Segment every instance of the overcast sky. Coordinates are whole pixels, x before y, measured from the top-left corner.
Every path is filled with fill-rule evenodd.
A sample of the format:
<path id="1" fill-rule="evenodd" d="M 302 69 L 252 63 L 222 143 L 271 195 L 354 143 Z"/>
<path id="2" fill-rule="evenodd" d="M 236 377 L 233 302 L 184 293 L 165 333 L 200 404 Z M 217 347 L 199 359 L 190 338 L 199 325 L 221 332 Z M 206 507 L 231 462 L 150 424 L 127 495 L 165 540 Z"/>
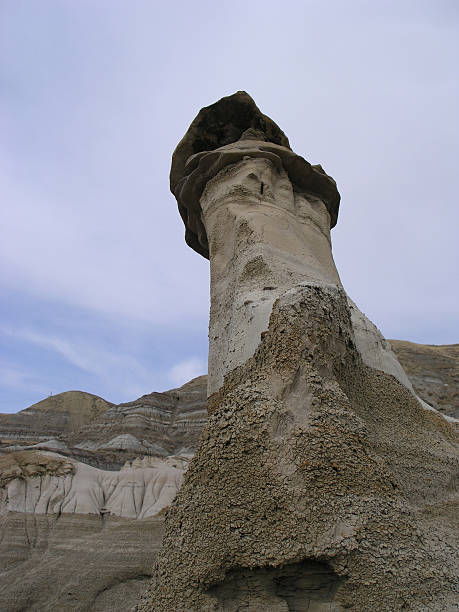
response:
<path id="1" fill-rule="evenodd" d="M 207 370 L 208 262 L 184 245 L 183 226 L 167 184 L 172 151 L 201 107 L 242 88 L 250 93 L 262 111 L 272 117 L 288 135 L 293 149 L 312 163 L 319 163 L 336 179 L 342 198 L 338 224 L 332 233 L 335 259 L 347 292 L 388 337 L 437 344 L 459 342 L 457 268 L 459 2 L 439 0 L 196 1 L 84 0 L 0 0 L 0 199 L 1 205 L 0 234 L 0 412 L 17 411 L 49 395 L 72 389 L 86 390 L 114 402 L 128 401 L 144 393 L 174 387 Z"/>

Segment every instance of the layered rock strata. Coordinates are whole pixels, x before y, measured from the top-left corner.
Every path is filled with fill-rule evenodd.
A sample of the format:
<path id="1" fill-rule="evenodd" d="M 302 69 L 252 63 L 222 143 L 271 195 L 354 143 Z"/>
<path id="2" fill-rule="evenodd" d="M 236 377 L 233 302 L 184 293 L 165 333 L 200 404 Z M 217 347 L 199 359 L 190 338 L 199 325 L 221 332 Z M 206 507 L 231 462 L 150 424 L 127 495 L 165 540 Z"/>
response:
<path id="1" fill-rule="evenodd" d="M 446 415 L 459 418 L 459 344 L 445 345 L 428 345 L 398 340 L 390 340 L 391 345 L 410 380 L 416 393 L 429 404 Z"/>
<path id="2" fill-rule="evenodd" d="M 179 388 L 160 393 L 155 392 L 144 396 L 136 400 L 114 406 L 67 438 L 66 442 L 74 448 L 93 452 L 106 453 L 124 451 L 133 455 L 146 454 L 161 456 L 176 454 L 192 454 L 196 446 L 207 416 L 206 403 L 205 377 L 198 377 Z"/>
<path id="3" fill-rule="evenodd" d="M 193 453 L 207 417 L 206 404 L 206 376 L 191 380 L 181 387 L 161 393 L 154 392 L 131 402 L 117 405 L 111 404 L 101 398 L 80 392 L 66 392 L 42 401 L 16 414 L 0 415 L 0 453 L 27 449 L 54 451 L 102 469 L 118 470 L 128 461 L 144 455 L 154 456 L 189 455 Z M 88 410 L 88 396 L 101 410 Z M 60 410 L 56 411 L 55 404 L 58 403 Z M 77 411 L 80 404 L 81 414 Z"/>
<path id="4" fill-rule="evenodd" d="M 209 255 L 211 270 L 211 308 L 209 330 L 209 420 L 183 486 L 167 516 L 165 537 L 150 589 L 137 607 L 137 611 L 340 610 L 450 610 L 455 604 L 454 511 L 457 500 L 453 483 L 457 469 L 457 450 L 454 426 L 436 411 L 421 403 L 389 345 L 343 291 L 331 252 L 330 229 L 337 220 L 339 197 L 333 180 L 318 166 L 314 166 L 292 153 L 282 132 L 260 112 L 246 93 L 239 93 L 201 111 L 174 155 L 170 181 L 186 226 L 187 242 L 204 256 Z"/>
<path id="5" fill-rule="evenodd" d="M 48 397 L 15 414 L 0 414 L 0 442 L 9 443 L 16 441 L 23 443 L 37 443 L 69 433 L 78 429 L 88 423 L 114 405 L 98 396 L 80 391 L 68 391 Z"/>
<path id="6" fill-rule="evenodd" d="M 151 575 L 151 568 L 162 538 L 164 514 L 181 484 L 184 470 L 193 451 L 206 417 L 206 376 L 164 393 L 153 393 L 118 407 L 81 392 L 64 393 L 45 400 L 15 415 L 2 415 L 3 443 L 0 447 L 0 610 L 7 612 L 122 612 L 135 604 Z M 103 410 L 89 413 L 87 396 L 101 403 Z M 182 452 L 182 457 L 175 456 L 175 449 Z"/>
<path id="7" fill-rule="evenodd" d="M 134 604 L 150 575 L 151 565 L 162 538 L 164 512 L 172 502 L 181 484 L 189 460 L 178 457 L 158 458 L 146 457 L 128 463 L 119 471 L 103 471 L 58 454 L 40 451 L 22 451 L 7 454 L 0 458 L 0 608 L 6 612 L 53 612 L 57 610 L 102 612 L 124 610 Z"/>

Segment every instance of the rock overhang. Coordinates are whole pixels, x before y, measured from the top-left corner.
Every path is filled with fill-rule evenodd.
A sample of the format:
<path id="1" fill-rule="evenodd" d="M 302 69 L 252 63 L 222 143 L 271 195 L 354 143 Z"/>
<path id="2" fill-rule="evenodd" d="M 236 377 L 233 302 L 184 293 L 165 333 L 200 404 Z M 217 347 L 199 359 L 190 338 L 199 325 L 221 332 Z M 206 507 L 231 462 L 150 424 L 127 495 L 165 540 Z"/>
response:
<path id="1" fill-rule="evenodd" d="M 324 203 L 330 215 L 330 228 L 334 227 L 337 221 L 340 198 L 335 181 L 327 175 L 320 165 L 312 165 L 291 150 L 288 139 L 278 125 L 259 110 L 254 101 L 246 92 L 240 91 L 232 95 L 225 97 L 213 104 L 200 110 L 174 152 L 170 175 L 170 187 L 177 201 L 180 214 L 185 225 L 185 239 L 187 244 L 204 257 L 209 258 L 208 240 L 201 214 L 200 198 L 207 182 L 226 166 L 237 163 L 246 157 L 265 158 L 270 160 L 276 165 L 281 164 L 286 170 L 295 189 L 318 196 Z"/>

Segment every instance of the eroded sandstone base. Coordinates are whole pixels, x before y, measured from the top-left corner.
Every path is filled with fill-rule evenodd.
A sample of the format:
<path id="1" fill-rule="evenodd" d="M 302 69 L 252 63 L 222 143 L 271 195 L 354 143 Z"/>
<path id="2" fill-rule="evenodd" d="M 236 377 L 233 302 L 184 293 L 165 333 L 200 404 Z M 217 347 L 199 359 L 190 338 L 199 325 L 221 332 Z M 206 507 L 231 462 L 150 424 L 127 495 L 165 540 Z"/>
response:
<path id="1" fill-rule="evenodd" d="M 236 569 L 229 572 L 224 581 L 208 591 L 218 599 L 219 607 L 226 612 L 236 612 L 240 610 L 268 610 L 272 612 L 282 612 L 286 610 L 298 612 L 314 611 L 332 612 L 339 609 L 333 602 L 340 580 L 327 564 L 314 561 L 306 561 L 275 568 Z"/>
<path id="2" fill-rule="evenodd" d="M 268 327 L 253 357 L 226 376 L 224 386 L 209 399 L 210 417 L 199 448 L 166 520 L 166 533 L 150 589 L 136 608 L 137 612 L 306 610 L 395 610 L 436 611 L 455 610 L 455 543 L 454 514 L 457 509 L 454 482 L 457 466 L 454 427 L 436 412 L 424 409 L 408 389 L 393 376 L 365 365 L 356 347 L 346 295 L 339 286 L 305 284 L 289 290 L 275 302 Z M 311 587 L 311 569 L 321 567 L 322 575 Z M 311 591 L 326 598 L 312 600 Z"/>

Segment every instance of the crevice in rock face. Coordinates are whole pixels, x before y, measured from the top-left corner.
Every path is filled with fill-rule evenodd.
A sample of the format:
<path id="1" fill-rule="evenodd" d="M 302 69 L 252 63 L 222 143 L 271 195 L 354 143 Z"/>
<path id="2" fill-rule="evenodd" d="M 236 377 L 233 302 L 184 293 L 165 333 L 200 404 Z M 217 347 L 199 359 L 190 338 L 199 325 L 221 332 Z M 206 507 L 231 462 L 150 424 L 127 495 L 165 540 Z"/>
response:
<path id="1" fill-rule="evenodd" d="M 221 612 L 236 612 L 247 610 L 254 612 L 290 612 L 323 611 L 331 612 L 341 610 L 339 604 L 333 603 L 340 582 L 339 578 L 328 564 L 310 560 L 306 560 L 299 563 L 290 564 L 279 568 L 262 567 L 253 569 L 241 568 L 231 570 L 222 582 L 210 588 L 208 593 L 215 597 L 219 603 Z"/>

